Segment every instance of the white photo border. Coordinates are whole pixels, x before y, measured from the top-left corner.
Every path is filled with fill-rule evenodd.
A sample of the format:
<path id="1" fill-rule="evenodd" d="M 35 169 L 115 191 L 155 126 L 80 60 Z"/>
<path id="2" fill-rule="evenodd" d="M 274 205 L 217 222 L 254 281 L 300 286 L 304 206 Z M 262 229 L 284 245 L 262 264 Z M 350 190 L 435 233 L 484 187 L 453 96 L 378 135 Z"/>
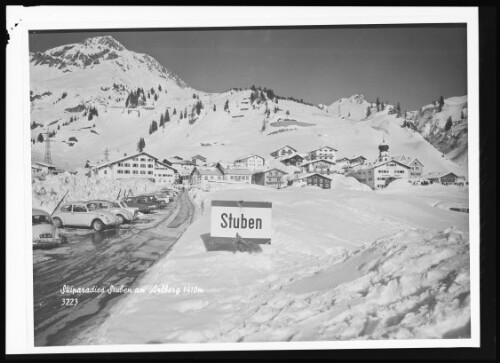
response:
<path id="1" fill-rule="evenodd" d="M 7 172 L 6 261 L 6 354 L 128 352 L 279 350 L 421 348 L 480 347 L 479 246 L 479 70 L 478 8 L 473 7 L 266 7 L 264 12 L 262 7 L 183 7 L 48 6 L 32 7 L 9 6 L 7 10 L 7 28 L 10 38 L 7 48 L 7 88 L 6 147 L 7 153 L 6 168 Z M 467 27 L 467 68 L 469 131 L 469 210 L 471 310 L 471 337 L 467 339 L 440 339 L 290 342 L 230 343 L 106 345 L 80 346 L 34 347 L 33 296 L 33 272 L 31 238 L 30 212 L 31 208 L 31 152 L 30 141 L 29 62 L 28 31 L 33 30 L 72 30 L 152 28 L 243 27 L 279 26 L 435 24 L 442 23 L 465 23 Z M 24 231 L 23 238 L 16 231 Z M 17 202 L 22 195 L 23 202 Z"/>

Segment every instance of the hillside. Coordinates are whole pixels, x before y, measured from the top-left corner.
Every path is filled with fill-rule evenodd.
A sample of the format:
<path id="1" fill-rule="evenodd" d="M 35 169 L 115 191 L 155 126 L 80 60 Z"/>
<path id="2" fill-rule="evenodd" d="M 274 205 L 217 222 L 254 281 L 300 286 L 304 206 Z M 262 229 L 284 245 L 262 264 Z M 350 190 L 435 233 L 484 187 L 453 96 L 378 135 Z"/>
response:
<path id="1" fill-rule="evenodd" d="M 466 166 L 468 161 L 468 121 L 467 96 L 444 99 L 441 108 L 438 102 L 424 106 L 418 111 L 411 114 L 408 120 L 412 122 L 419 133 L 437 149 L 447 156 L 446 157 L 460 165 Z M 447 120 L 451 120 L 451 123 L 447 126 Z"/>
<path id="2" fill-rule="evenodd" d="M 111 159 L 135 152 L 139 138 L 144 137 L 147 151 L 162 159 L 175 155 L 186 157 L 199 153 L 207 157 L 210 161 L 229 160 L 251 153 L 258 153 L 267 158 L 271 151 L 286 144 L 292 145 L 302 153 L 324 145 L 331 145 L 339 150 L 339 157 L 363 155 L 370 160 L 377 156 L 377 146 L 383 138 L 389 143 L 391 154 L 405 154 L 419 158 L 423 163 L 427 171 L 453 171 L 466 175 L 466 170 L 446 157 L 419 133 L 411 129 L 402 127 L 403 119 L 385 111 L 373 113 L 367 118 L 365 109 L 371 104 L 359 95 L 334 102 L 331 106 L 321 107 L 262 94 L 252 102 L 252 89 L 235 89 L 220 93 L 205 93 L 191 88 L 176 75 L 149 56 L 129 51 L 111 37 L 89 38 L 82 43 L 53 48 L 42 53 L 33 53 L 31 57 L 31 120 L 32 156 L 35 161 L 43 159 L 45 143 L 37 141 L 43 131 L 55 132 L 51 145 L 53 163 L 63 168 L 72 169 L 83 166 L 87 159 L 96 164 L 103 161 L 105 148 L 109 149 Z M 169 121 L 160 127 L 160 119 L 168 111 Z M 149 135 L 152 120 L 157 122 L 158 130 Z M 192 109 L 198 103 L 199 114 Z M 133 104 L 128 103 L 132 94 Z M 227 101 L 229 110 L 224 110 Z"/>

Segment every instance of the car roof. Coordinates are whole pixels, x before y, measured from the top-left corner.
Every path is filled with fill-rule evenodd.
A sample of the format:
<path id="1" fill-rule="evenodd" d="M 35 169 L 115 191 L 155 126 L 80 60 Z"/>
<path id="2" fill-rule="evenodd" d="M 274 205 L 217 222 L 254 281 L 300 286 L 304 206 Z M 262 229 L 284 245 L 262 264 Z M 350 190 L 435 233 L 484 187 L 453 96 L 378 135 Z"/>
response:
<path id="1" fill-rule="evenodd" d="M 113 203 L 113 201 L 105 200 L 95 199 L 97 200 L 90 200 L 85 203 L 103 203 L 101 202 L 109 203 Z"/>
<path id="2" fill-rule="evenodd" d="M 50 216 L 50 213 L 46 212 L 45 210 L 39 209 L 32 209 L 32 215 L 46 215 Z"/>

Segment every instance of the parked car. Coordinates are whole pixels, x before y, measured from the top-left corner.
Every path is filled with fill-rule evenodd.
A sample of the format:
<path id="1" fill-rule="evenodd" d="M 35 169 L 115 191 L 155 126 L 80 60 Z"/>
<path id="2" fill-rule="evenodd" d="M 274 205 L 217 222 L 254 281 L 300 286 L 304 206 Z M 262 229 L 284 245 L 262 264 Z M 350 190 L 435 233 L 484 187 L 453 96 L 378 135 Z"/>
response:
<path id="1" fill-rule="evenodd" d="M 122 200 L 118 200 L 113 203 L 115 203 L 121 208 L 126 210 L 133 214 L 135 217 L 136 219 L 140 212 L 139 208 L 135 207 L 128 206 L 127 203 Z"/>
<path id="2" fill-rule="evenodd" d="M 44 247 L 55 246 L 61 244 L 65 242 L 62 238 L 59 237 L 58 231 L 49 213 L 43 210 L 39 209 L 32 209 L 32 242 L 34 247 Z"/>
<path id="3" fill-rule="evenodd" d="M 90 227 L 97 231 L 100 231 L 107 227 L 114 227 L 120 225 L 120 219 L 108 211 L 101 209 L 88 210 L 87 202 L 80 202 L 65 203 L 54 212 L 52 217 L 55 225 L 59 228 L 64 226 L 75 227 Z"/>
<path id="4" fill-rule="evenodd" d="M 157 209 L 157 207 L 156 203 L 149 201 L 149 199 L 145 197 L 126 197 L 121 199 L 122 202 L 126 203 L 127 206 L 132 207 L 138 208 L 140 213 L 148 214 L 152 212 Z"/>
<path id="5" fill-rule="evenodd" d="M 162 209 L 166 208 L 168 203 L 164 200 L 160 200 L 156 198 L 155 194 L 151 194 L 147 193 L 149 194 L 143 194 L 137 197 L 140 198 L 144 198 L 149 202 L 155 204 L 158 209 Z"/>
<path id="6" fill-rule="evenodd" d="M 152 193 L 142 194 L 141 196 L 153 197 L 156 201 L 160 202 L 161 206 L 160 204 L 160 208 L 162 208 L 166 207 L 167 204 L 171 202 L 170 197 L 168 194 L 161 192 L 156 192 Z M 166 203 L 161 203 L 163 201 Z"/>
<path id="7" fill-rule="evenodd" d="M 92 200 L 87 202 L 87 208 L 90 210 L 99 209 L 106 210 L 110 212 L 120 219 L 120 223 L 128 222 L 132 221 L 136 218 L 137 214 L 132 213 L 125 209 L 120 207 L 118 203 L 110 201 L 104 200 Z"/>

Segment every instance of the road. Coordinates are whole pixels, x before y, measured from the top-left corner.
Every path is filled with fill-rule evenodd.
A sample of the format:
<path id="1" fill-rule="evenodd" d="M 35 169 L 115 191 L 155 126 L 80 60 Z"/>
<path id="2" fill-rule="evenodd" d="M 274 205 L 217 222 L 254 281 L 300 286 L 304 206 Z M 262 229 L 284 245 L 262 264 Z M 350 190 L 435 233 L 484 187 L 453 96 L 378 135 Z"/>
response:
<path id="1" fill-rule="evenodd" d="M 34 328 L 35 346 L 57 346 L 66 345 L 80 332 L 92 325 L 99 324 L 106 316 L 108 309 L 123 296 L 123 292 L 104 293 L 98 289 L 108 290 L 110 286 L 130 288 L 134 288 L 138 281 L 149 267 L 168 252 L 193 220 L 194 208 L 186 192 L 183 192 L 164 210 L 128 225 L 124 225 L 116 229 L 99 232 L 87 230 L 61 230 L 68 238 L 68 245 L 56 249 L 43 251 L 38 249 L 34 251 L 33 283 L 34 287 Z M 76 288 L 95 288 L 96 293 L 67 294 L 62 291 L 64 285 Z"/>

